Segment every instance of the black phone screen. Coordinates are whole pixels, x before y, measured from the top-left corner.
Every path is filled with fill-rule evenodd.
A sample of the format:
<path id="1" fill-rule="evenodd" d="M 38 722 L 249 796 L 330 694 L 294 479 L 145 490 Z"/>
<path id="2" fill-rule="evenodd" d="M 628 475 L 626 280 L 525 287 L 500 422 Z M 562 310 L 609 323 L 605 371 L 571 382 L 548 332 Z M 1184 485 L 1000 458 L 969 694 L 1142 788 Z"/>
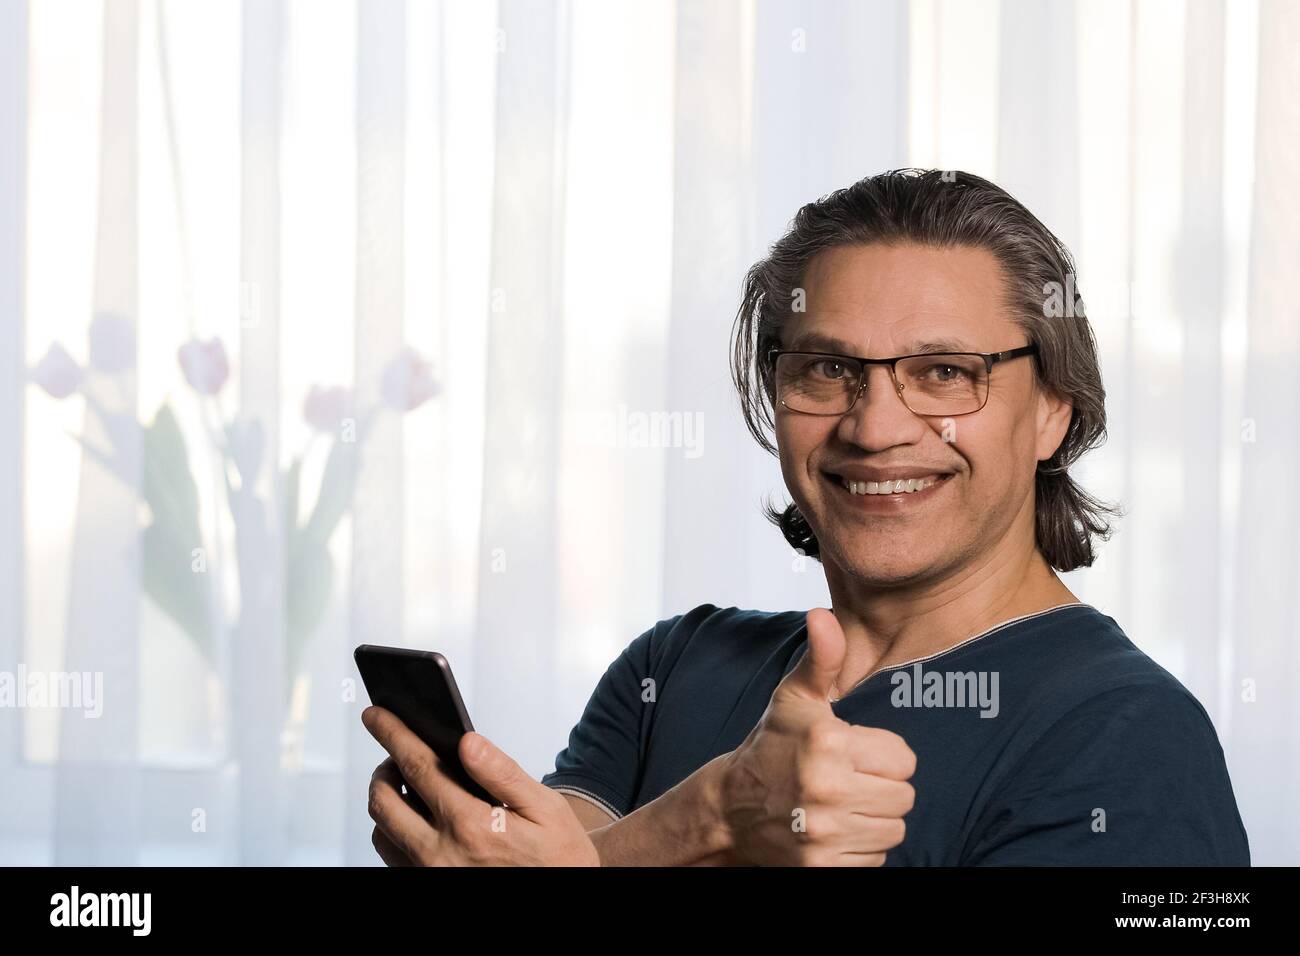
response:
<path id="1" fill-rule="evenodd" d="M 459 739 L 473 728 L 446 659 L 435 652 L 370 645 L 362 645 L 355 649 L 354 658 L 372 703 L 392 712 L 437 755 L 445 770 L 468 792 L 494 805 L 502 805 L 468 775 L 458 757 Z"/>

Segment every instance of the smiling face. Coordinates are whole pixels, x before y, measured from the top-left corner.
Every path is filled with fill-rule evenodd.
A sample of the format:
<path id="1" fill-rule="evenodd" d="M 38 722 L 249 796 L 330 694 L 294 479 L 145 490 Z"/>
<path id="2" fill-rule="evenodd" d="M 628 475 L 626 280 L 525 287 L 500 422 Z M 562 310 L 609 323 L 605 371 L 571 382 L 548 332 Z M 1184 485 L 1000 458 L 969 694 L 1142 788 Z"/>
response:
<path id="1" fill-rule="evenodd" d="M 908 409 L 893 386 L 888 366 L 869 366 L 865 390 L 850 411 L 840 416 L 807 415 L 776 407 L 776 434 L 782 471 L 789 492 L 816 535 L 828 576 L 839 573 L 874 586 L 914 585 L 945 579 L 994 555 L 1030 554 L 1034 547 L 1034 487 L 1036 464 L 1056 451 L 1069 425 L 1071 406 L 1038 387 L 1031 357 L 994 364 L 985 406 L 977 412 L 948 418 L 922 418 Z M 812 260 L 805 276 L 806 311 L 792 314 L 781 332 L 781 348 L 880 358 L 933 350 L 996 352 L 1028 345 L 1026 334 L 1004 309 L 1004 273 L 995 256 L 981 248 L 875 244 L 827 249 Z"/>

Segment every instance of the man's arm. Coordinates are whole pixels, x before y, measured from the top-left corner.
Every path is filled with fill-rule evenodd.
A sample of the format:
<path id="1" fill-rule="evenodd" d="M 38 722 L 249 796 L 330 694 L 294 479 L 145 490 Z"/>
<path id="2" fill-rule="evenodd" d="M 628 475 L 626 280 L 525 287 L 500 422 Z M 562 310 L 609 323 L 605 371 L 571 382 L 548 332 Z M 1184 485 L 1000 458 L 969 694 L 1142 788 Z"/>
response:
<path id="1" fill-rule="evenodd" d="M 722 755 L 700 768 L 672 789 L 627 816 L 611 821 L 610 815 L 591 802 L 572 794 L 564 794 L 597 849 L 603 866 L 637 866 L 728 865 L 736 862 L 731 855 L 732 842 L 721 812 L 718 776 L 721 761 L 728 755 Z"/>
<path id="2" fill-rule="evenodd" d="M 618 819 L 592 802 L 568 792 L 561 793 L 566 799 L 587 833 L 603 827 Z"/>

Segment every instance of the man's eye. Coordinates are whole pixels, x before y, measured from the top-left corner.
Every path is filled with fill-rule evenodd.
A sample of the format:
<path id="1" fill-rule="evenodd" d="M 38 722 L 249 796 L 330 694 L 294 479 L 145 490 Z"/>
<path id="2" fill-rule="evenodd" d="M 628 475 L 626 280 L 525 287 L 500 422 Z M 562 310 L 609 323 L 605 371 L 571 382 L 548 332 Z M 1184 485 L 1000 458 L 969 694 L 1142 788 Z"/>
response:
<path id="1" fill-rule="evenodd" d="M 831 380 L 842 378 L 847 374 L 847 367 L 842 363 L 831 360 L 820 360 L 811 364 L 810 372 L 818 377 Z"/>
<path id="2" fill-rule="evenodd" d="M 965 369 L 954 365 L 931 365 L 926 371 L 927 375 L 937 382 L 949 382 L 959 380 L 969 376 L 969 372 Z"/>

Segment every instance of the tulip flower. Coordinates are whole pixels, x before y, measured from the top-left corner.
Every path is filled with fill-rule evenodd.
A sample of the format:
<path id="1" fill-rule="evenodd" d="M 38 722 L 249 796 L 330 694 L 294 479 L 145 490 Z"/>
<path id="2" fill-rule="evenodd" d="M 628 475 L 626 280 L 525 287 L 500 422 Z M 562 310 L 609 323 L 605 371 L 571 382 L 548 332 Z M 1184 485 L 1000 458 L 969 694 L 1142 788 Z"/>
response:
<path id="1" fill-rule="evenodd" d="M 64 399 L 79 389 L 84 371 L 61 344 L 55 343 L 50 346 L 45 355 L 36 366 L 31 368 L 29 374 L 32 381 L 56 399 Z"/>
<path id="2" fill-rule="evenodd" d="M 351 391 L 343 386 L 325 387 L 313 385 L 304 403 L 304 419 L 318 432 L 336 432 L 343 420 L 352 416 L 353 400 Z"/>
<path id="3" fill-rule="evenodd" d="M 190 386 L 202 395 L 213 395 L 219 392 L 229 376 L 229 367 L 224 347 L 219 339 L 214 338 L 205 343 L 193 339 L 178 350 L 178 359 L 186 379 Z"/>
<path id="4" fill-rule="evenodd" d="M 431 364 L 409 347 L 404 347 L 385 369 L 380 390 L 384 403 L 390 407 L 404 412 L 412 410 L 438 393 L 439 387 L 433 376 Z"/>

